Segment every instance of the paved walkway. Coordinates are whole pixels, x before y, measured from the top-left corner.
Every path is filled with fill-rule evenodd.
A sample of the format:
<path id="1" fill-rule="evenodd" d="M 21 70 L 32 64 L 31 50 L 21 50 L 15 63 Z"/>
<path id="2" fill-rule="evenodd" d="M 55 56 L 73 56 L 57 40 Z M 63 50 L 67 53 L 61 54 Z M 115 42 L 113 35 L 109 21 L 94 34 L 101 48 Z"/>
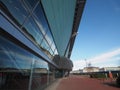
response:
<path id="1" fill-rule="evenodd" d="M 88 77 L 78 76 L 71 76 L 69 77 L 60 79 L 55 82 L 46 89 L 47 90 L 120 90 L 120 88 L 116 87 L 113 81 L 107 80 L 103 80 L 93 79 Z"/>

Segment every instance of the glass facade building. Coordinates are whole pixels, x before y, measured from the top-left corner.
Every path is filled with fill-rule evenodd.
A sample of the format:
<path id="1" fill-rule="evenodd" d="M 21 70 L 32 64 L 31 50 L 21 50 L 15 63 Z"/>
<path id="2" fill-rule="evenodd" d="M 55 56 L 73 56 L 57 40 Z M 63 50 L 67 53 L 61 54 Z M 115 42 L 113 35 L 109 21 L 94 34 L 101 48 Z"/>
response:
<path id="1" fill-rule="evenodd" d="M 81 15 L 84 7 L 85 1 L 86 0 L 64 0 L 57 0 L 48 0 L 50 1 L 44 0 L 0 0 L 0 89 L 3 90 L 37 90 L 37 89 L 41 90 L 45 87 L 51 82 L 57 78 L 60 74 L 59 70 L 60 70 L 59 66 L 53 61 L 54 56 L 57 55 L 68 58 L 70 58 L 71 53 L 75 38 L 76 37 L 72 38 L 71 37 L 75 31 L 76 32 L 78 28 L 78 26 L 79 25 L 75 26 L 76 22 L 78 24 L 80 23 L 75 19 L 77 16 L 80 22 Z M 78 10 L 82 9 L 81 10 L 78 16 L 75 15 L 75 11 L 77 13 L 76 9 L 78 8 L 77 4 L 79 4 L 79 6 L 83 6 Z M 68 8 L 64 7 L 67 5 Z M 74 29 L 73 27 L 77 27 L 77 28 Z M 60 9 L 60 11 L 56 11 Z M 65 17 L 68 16 L 68 18 Z M 64 17 L 63 19 L 61 18 Z"/>

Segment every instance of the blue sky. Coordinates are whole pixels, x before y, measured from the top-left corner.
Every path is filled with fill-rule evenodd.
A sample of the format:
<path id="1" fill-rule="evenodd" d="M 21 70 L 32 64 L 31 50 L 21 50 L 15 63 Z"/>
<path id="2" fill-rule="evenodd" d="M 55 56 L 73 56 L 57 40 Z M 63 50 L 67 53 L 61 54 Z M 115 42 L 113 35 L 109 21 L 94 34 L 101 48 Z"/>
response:
<path id="1" fill-rule="evenodd" d="M 72 53 L 71 58 L 74 64 L 74 66 L 73 70 L 76 70 L 85 67 L 86 65 L 85 58 L 88 64 L 89 62 L 93 65 L 92 66 L 102 67 L 111 66 L 120 66 L 120 0 L 87 0 L 85 7 L 80 24 L 77 37 L 76 38 Z"/>

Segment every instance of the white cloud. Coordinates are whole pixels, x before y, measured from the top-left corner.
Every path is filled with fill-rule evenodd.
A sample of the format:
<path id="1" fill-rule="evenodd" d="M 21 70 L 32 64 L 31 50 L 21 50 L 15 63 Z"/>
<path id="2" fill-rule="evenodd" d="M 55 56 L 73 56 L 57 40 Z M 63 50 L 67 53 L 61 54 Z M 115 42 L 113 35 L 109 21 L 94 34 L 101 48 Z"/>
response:
<path id="1" fill-rule="evenodd" d="M 116 61 L 117 62 L 119 66 L 120 62 L 120 48 L 117 49 L 109 52 L 103 53 L 101 54 L 92 58 L 88 59 L 87 60 L 88 64 L 89 62 L 93 65 L 98 66 L 105 66 L 106 68 L 107 65 L 111 66 L 115 66 Z M 85 60 L 75 60 L 77 61 L 73 61 L 74 66 L 73 69 L 73 70 L 77 70 L 86 66 L 86 64 Z M 113 62 L 114 62 L 115 60 L 115 63 L 110 63 Z"/>
<path id="2" fill-rule="evenodd" d="M 84 60 L 77 60 L 73 61 L 74 66 L 73 69 L 73 70 L 77 70 L 81 68 L 81 67 L 85 67 L 86 63 Z"/>
<path id="3" fill-rule="evenodd" d="M 115 59 L 115 56 L 120 55 L 120 48 L 106 53 L 104 53 L 102 54 L 97 56 L 90 59 L 88 60 L 91 62 L 97 63 L 106 61 L 107 60 L 111 60 L 112 59 L 113 61 L 113 57 Z M 117 60 L 118 58 L 119 57 L 116 58 Z"/>

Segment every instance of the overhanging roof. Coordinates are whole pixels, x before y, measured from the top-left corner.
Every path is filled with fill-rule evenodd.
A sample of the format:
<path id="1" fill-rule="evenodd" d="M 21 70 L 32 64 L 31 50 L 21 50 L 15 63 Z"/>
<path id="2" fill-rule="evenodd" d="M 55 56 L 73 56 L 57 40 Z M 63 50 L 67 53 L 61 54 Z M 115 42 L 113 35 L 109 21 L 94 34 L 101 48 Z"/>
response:
<path id="1" fill-rule="evenodd" d="M 83 1 L 86 1 L 84 0 L 41 0 L 42 5 L 47 19 L 51 30 L 51 32 L 53 36 L 58 52 L 60 56 L 64 56 L 66 52 L 67 48 L 68 50 L 68 45 L 71 44 L 69 50 L 70 48 L 69 52 L 73 51 L 72 50 L 73 45 L 75 37 L 74 39 L 71 39 L 72 34 L 77 31 L 79 24 L 79 16 L 81 16 L 82 12 L 78 13 L 80 9 L 77 8 L 79 8 L 83 9 L 84 3 Z M 79 1 L 83 4 L 82 7 L 79 7 L 78 1 Z M 81 14 L 79 15 L 76 14 Z M 77 9 L 79 10 L 76 10 Z"/>
<path id="2" fill-rule="evenodd" d="M 68 46 L 69 46 L 69 54 L 68 54 L 68 58 L 70 58 L 73 47 L 74 45 L 75 39 L 76 38 L 76 35 L 73 34 L 76 34 L 78 32 L 78 28 L 80 24 L 80 22 L 82 17 L 82 14 L 84 9 L 85 3 L 86 3 L 86 0 L 77 0 L 77 2 L 76 2 L 75 15 L 74 15 L 74 22 L 73 22 L 72 34 L 71 34 L 71 37 Z M 74 35 L 74 36 L 73 36 Z"/>

